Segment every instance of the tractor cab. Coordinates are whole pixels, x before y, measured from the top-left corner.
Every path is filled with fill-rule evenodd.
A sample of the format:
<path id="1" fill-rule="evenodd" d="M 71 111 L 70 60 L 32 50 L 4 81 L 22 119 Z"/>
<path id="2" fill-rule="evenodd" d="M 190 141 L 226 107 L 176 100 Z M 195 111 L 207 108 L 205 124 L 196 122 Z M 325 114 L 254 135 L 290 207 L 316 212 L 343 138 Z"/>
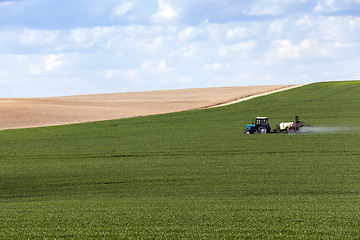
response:
<path id="1" fill-rule="evenodd" d="M 255 125 L 269 125 L 268 122 L 268 118 L 266 117 L 257 117 L 256 120 Z"/>
<path id="2" fill-rule="evenodd" d="M 248 124 L 246 129 L 245 130 L 245 134 L 252 134 L 258 132 L 256 133 L 262 134 L 269 133 L 271 128 L 269 124 L 268 119 L 267 117 L 257 117 L 255 120 L 255 124 Z"/>

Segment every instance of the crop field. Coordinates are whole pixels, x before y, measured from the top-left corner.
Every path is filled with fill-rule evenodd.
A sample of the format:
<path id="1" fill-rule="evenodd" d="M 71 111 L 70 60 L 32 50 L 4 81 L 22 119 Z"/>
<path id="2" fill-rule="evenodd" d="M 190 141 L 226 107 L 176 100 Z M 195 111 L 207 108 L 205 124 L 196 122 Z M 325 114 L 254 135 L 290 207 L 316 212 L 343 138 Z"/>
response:
<path id="1" fill-rule="evenodd" d="M 52 127 L 0 131 L 0 239 L 236 239 L 252 238 L 278 239 L 360 239 L 360 81 L 317 83 L 223 107 L 136 118 Z M 244 135 L 243 130 L 256 116 L 268 116 L 272 127 L 279 121 L 293 121 L 295 115 L 299 115 L 301 120 L 316 127 L 306 133 L 293 135 L 284 134 Z"/>

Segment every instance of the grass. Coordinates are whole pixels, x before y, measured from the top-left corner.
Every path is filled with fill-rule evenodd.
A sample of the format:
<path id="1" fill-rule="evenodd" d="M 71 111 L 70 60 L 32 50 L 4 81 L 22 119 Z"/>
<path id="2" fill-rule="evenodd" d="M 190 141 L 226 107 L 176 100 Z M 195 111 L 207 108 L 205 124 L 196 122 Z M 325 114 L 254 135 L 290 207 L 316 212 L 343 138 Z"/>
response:
<path id="1" fill-rule="evenodd" d="M 183 238 L 194 239 L 275 238 L 358 239 L 360 235 L 360 96 L 360 81 L 318 83 L 224 107 L 129 119 L 53 127 L 0 131 L 0 239 L 174 239 Z M 311 125 L 336 129 L 328 132 L 296 135 L 278 134 L 244 136 L 243 129 L 257 115 L 268 116 L 272 126 L 281 121 L 292 121 L 295 115 Z"/>

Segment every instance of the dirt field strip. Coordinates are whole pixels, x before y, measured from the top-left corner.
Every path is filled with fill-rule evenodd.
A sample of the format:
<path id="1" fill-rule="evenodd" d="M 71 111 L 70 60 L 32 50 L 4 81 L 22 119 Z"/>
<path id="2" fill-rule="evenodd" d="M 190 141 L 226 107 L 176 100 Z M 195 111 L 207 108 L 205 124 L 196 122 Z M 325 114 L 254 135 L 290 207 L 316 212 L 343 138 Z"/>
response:
<path id="1" fill-rule="evenodd" d="M 300 84 L 298 85 L 294 85 L 287 87 L 266 92 L 254 95 L 243 97 L 239 99 L 236 99 L 226 103 L 223 103 L 209 107 L 209 108 L 213 108 L 225 106 L 241 102 L 249 100 L 254 98 L 271 94 L 279 92 L 296 88 L 307 85 L 308 84 Z"/>
<path id="2" fill-rule="evenodd" d="M 59 97 L 15 99 L 0 99 L 0 130 L 60 125 L 126 118 L 158 114 L 213 107 L 218 107 L 243 101 L 256 97 L 265 95 L 301 86 L 303 85 L 270 85 L 268 86 L 230 87 L 187 89 L 122 93 L 71 96 Z"/>

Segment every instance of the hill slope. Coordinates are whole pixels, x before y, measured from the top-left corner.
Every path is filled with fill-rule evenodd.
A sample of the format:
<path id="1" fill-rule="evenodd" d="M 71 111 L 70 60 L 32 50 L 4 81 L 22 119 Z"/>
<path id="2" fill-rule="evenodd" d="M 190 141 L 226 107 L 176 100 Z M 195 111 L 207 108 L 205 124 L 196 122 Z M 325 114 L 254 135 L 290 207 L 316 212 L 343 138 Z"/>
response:
<path id="1" fill-rule="evenodd" d="M 360 233 L 360 180 L 358 175 L 360 167 L 360 95 L 360 81 L 344 82 L 318 83 L 224 107 L 129 119 L 44 128 L 4 131 L 0 132 L 0 190 L 0 213 L 2 217 L 0 239 L 42 238 L 167 238 L 279 238 L 357 238 Z M 258 115 L 267 115 L 273 127 L 277 121 L 292 120 L 295 114 L 311 125 L 331 129 L 327 132 L 295 135 L 277 134 L 247 136 L 242 133 L 246 123 Z"/>

